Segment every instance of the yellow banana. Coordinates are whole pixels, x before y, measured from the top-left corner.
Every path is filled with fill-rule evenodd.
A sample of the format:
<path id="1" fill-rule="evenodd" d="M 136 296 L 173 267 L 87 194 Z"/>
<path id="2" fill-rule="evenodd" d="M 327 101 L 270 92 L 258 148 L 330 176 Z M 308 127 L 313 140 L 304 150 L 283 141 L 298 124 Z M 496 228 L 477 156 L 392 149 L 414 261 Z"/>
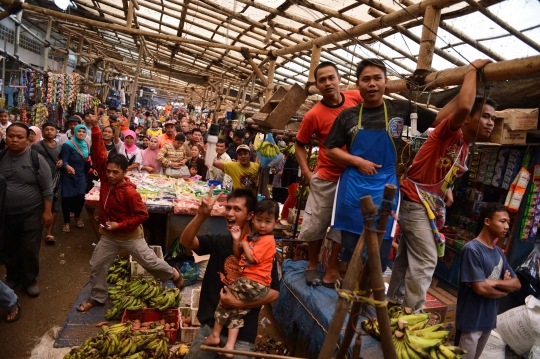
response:
<path id="1" fill-rule="evenodd" d="M 416 332 L 412 332 L 412 335 L 414 335 L 418 337 L 429 339 L 445 339 L 448 337 L 449 331 L 437 331 L 433 332 L 426 332 L 420 333 Z"/>
<path id="2" fill-rule="evenodd" d="M 428 349 L 428 348 L 440 345 L 443 341 L 440 339 L 430 339 L 422 338 L 412 335 L 408 335 L 408 341 L 412 343 L 423 349 Z"/>
<path id="3" fill-rule="evenodd" d="M 411 359 L 421 359 L 421 357 L 410 347 L 408 343 L 405 344 L 405 348 L 407 352 L 407 353 Z"/>
<path id="4" fill-rule="evenodd" d="M 456 354 L 447 348 L 443 345 L 439 345 L 438 350 L 439 348 L 440 353 L 442 353 L 446 359 L 452 359 L 456 358 Z"/>
<path id="5" fill-rule="evenodd" d="M 416 333 L 420 333 L 433 332 L 443 328 L 444 326 L 444 324 L 440 324 L 442 323 L 431 326 L 428 326 L 422 329 L 416 330 Z"/>

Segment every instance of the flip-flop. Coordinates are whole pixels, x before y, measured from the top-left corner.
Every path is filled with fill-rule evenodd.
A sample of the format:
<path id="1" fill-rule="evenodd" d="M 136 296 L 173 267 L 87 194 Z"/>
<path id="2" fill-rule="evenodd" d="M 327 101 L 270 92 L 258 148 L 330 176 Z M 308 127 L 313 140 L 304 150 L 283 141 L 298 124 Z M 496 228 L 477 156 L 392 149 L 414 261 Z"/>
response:
<path id="1" fill-rule="evenodd" d="M 15 305 L 8 313 L 9 316 L 16 309 L 17 309 L 17 313 L 13 318 L 9 319 L 8 320 L 6 316 L 6 322 L 8 323 L 12 323 L 16 321 L 20 318 L 21 314 L 21 308 L 18 301 L 17 301 Z"/>
<path id="2" fill-rule="evenodd" d="M 92 299 L 89 299 L 83 303 L 82 303 L 75 309 L 80 312 L 86 312 L 96 306 L 100 306 L 105 305 Z M 81 306 L 85 306 L 85 309 L 81 309 L 80 310 Z M 88 307 L 86 307 L 86 305 L 91 305 Z"/>
<path id="3" fill-rule="evenodd" d="M 47 235 L 45 238 L 47 244 L 54 244 L 55 242 L 55 237 L 52 235 Z"/>
<path id="4" fill-rule="evenodd" d="M 322 286 L 328 288 L 335 289 L 335 282 L 329 283 L 322 281 Z M 343 279 L 342 279 L 338 282 L 340 282 L 340 289 L 343 285 Z"/>
<path id="5" fill-rule="evenodd" d="M 322 280 L 321 279 L 318 270 L 307 270 L 305 271 L 306 283 L 309 285 L 313 286 L 317 286 L 322 284 Z"/>

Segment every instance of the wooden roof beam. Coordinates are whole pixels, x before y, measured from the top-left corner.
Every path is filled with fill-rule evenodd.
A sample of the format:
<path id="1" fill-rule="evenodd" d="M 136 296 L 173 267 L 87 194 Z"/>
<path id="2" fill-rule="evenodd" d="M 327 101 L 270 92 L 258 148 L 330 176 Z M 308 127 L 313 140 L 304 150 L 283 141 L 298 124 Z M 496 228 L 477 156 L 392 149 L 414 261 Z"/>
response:
<path id="1" fill-rule="evenodd" d="M 142 35 L 151 38 L 157 38 L 166 40 L 192 44 L 204 47 L 227 48 L 236 51 L 240 51 L 240 46 L 228 47 L 224 44 L 213 42 L 187 39 L 176 36 L 158 33 L 137 29 L 128 29 L 124 26 L 117 25 L 100 22 L 85 18 L 71 15 L 23 3 L 23 9 L 29 11 L 43 14 L 66 20 L 94 26 L 132 35 Z M 269 52 L 265 50 L 249 49 L 250 53 L 262 54 L 266 55 Z M 0 3 L 10 5 L 16 0 L 0 0 Z"/>

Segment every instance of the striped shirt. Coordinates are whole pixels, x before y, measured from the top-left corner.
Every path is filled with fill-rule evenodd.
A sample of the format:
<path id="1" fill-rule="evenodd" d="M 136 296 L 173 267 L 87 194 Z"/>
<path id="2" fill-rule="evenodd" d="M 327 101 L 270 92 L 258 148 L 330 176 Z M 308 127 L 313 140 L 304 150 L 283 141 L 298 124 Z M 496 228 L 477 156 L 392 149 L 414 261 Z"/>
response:
<path id="1" fill-rule="evenodd" d="M 185 154 L 184 147 L 180 146 L 177 150 L 172 144 L 167 143 L 163 145 L 156 158 L 157 160 L 162 162 L 165 167 L 168 167 L 170 162 L 178 162 L 182 161 L 186 159 Z"/>

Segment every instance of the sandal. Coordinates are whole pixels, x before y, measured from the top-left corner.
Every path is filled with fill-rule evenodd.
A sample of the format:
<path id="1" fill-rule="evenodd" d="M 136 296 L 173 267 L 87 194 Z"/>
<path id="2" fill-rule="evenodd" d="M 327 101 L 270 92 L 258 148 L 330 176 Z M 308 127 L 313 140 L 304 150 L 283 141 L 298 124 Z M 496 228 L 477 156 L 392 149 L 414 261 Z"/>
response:
<path id="1" fill-rule="evenodd" d="M 76 220 L 78 229 L 79 228 L 83 228 L 85 224 L 84 223 L 82 219 L 83 218 L 79 218 L 77 219 Z"/>
<path id="2" fill-rule="evenodd" d="M 16 321 L 20 318 L 21 313 L 21 309 L 18 299 L 15 305 L 12 309 L 7 312 L 6 322 L 8 323 L 12 323 Z M 10 320 L 9 317 L 14 313 L 12 312 L 17 311 L 17 312 Z"/>
<path id="3" fill-rule="evenodd" d="M 184 279 L 181 274 L 180 270 L 176 267 L 173 267 L 174 269 L 178 274 L 178 278 L 176 280 L 172 279 L 174 278 L 174 274 L 173 277 L 171 279 L 173 282 L 176 288 L 180 289 L 181 291 L 185 287 L 185 283 Z"/>
<path id="4" fill-rule="evenodd" d="M 63 229 L 62 229 L 64 233 L 68 233 L 71 232 L 70 227 L 70 225 L 68 224 L 64 224 L 63 227 Z"/>
<path id="5" fill-rule="evenodd" d="M 45 238 L 46 243 L 49 244 L 54 244 L 55 242 L 55 237 L 52 235 L 47 235 Z"/>
<path id="6" fill-rule="evenodd" d="M 336 282 L 334 282 L 328 283 L 323 281 L 321 282 L 323 287 L 334 289 L 336 288 Z M 341 279 L 340 281 L 339 279 L 340 288 L 344 287 L 343 286 L 343 279 Z"/>
<path id="7" fill-rule="evenodd" d="M 80 312 L 84 312 L 88 311 L 94 307 L 97 306 L 101 306 L 105 304 L 101 303 L 100 303 L 95 300 L 91 299 L 88 299 L 88 300 L 81 304 L 75 309 Z"/>
<path id="8" fill-rule="evenodd" d="M 315 270 L 306 270 L 305 275 L 307 284 L 313 286 L 317 286 L 322 284 L 318 270 L 314 269 Z"/>

